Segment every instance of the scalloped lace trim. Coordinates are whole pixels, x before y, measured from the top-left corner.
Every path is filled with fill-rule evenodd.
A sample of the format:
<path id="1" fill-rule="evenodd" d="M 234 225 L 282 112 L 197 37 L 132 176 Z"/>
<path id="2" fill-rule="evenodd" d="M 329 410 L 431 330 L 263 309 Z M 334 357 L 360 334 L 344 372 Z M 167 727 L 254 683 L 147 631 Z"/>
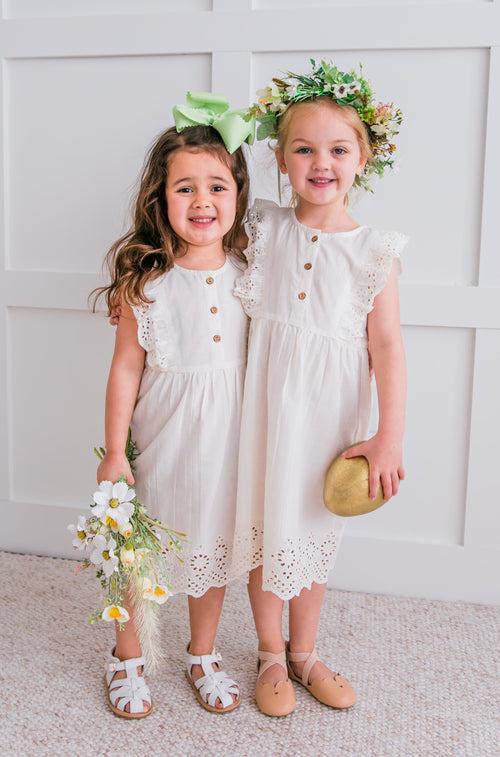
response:
<path id="1" fill-rule="evenodd" d="M 254 525 L 248 535 L 236 537 L 234 548 L 224 537 L 218 537 L 214 547 L 210 548 L 205 545 L 200 545 L 183 555 L 184 563 L 180 563 L 171 553 L 166 554 L 166 577 L 174 593 L 185 593 L 197 597 L 201 596 L 210 588 L 223 586 L 238 578 L 244 578 L 248 582 L 248 572 L 263 563 L 263 530 L 261 525 Z M 262 589 L 271 591 L 284 600 L 297 596 L 303 588 L 311 588 L 312 582 L 326 583 L 336 557 L 339 536 L 332 530 L 328 534 L 319 536 L 311 533 L 307 536 L 287 539 L 281 548 L 266 559 L 265 576 Z"/>
<path id="2" fill-rule="evenodd" d="M 362 338 L 366 336 L 366 318 L 369 312 L 373 309 L 375 296 L 382 291 L 387 281 L 394 259 L 400 259 L 400 253 L 408 241 L 408 237 L 398 232 L 381 232 L 381 240 L 378 249 L 370 251 L 367 263 L 361 272 L 359 279 L 353 284 L 353 295 L 350 303 L 346 308 L 342 326 L 342 335 L 346 338 Z"/>
<path id="3" fill-rule="evenodd" d="M 247 217 L 246 230 L 251 241 L 245 252 L 249 265 L 244 274 L 235 281 L 233 293 L 241 299 L 243 307 L 248 316 L 253 316 L 262 301 L 264 282 L 264 269 L 266 252 L 265 243 L 267 235 L 265 225 L 265 213 L 261 204 L 257 201 L 253 208 L 249 210 Z"/>
<path id="4" fill-rule="evenodd" d="M 132 308 L 138 324 L 138 339 L 139 343 L 147 353 L 147 364 L 152 367 L 157 366 L 163 370 L 173 367 L 174 363 L 174 353 L 173 346 L 171 342 L 171 331 L 167 323 L 166 319 L 151 315 L 151 309 L 152 305 L 144 303 L 140 305 L 134 305 Z"/>

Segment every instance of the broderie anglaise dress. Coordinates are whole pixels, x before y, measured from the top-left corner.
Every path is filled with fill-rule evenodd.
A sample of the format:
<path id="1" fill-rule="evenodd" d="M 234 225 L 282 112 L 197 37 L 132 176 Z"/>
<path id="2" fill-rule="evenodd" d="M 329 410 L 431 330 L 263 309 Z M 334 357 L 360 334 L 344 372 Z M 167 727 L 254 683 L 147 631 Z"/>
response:
<path id="1" fill-rule="evenodd" d="M 136 464 L 136 489 L 139 497 L 153 515 L 175 529 L 186 532 L 189 540 L 183 555 L 184 565 L 169 556 L 167 568 L 174 593 L 183 592 L 199 597 L 213 586 L 222 586 L 245 571 L 246 565 L 238 566 L 233 561 L 233 550 L 239 433 L 247 347 L 248 319 L 233 292 L 236 277 L 241 275 L 244 265 L 227 255 L 225 264 L 217 270 L 207 271 L 190 270 L 177 265 L 154 281 L 146 285 L 146 294 L 153 304 L 133 307 L 138 326 L 138 340 L 148 355 L 131 424 L 132 434 L 140 451 Z"/>
<path id="2" fill-rule="evenodd" d="M 371 397 L 366 328 L 368 312 L 373 309 L 374 299 L 386 284 L 394 260 L 401 272 L 399 256 L 408 238 L 396 232 L 383 232 L 364 226 L 347 232 L 325 233 L 299 223 L 293 208 L 282 208 L 268 201 L 257 200 L 249 214 L 248 270 L 237 280 L 235 290 L 251 320 L 240 443 L 236 524 L 235 560 L 263 564 L 263 587 L 288 600 L 313 582 L 324 583 L 333 564 L 344 523 L 333 515 L 323 505 L 323 488 L 326 471 L 332 459 L 347 447 L 367 438 L 371 406 Z"/>

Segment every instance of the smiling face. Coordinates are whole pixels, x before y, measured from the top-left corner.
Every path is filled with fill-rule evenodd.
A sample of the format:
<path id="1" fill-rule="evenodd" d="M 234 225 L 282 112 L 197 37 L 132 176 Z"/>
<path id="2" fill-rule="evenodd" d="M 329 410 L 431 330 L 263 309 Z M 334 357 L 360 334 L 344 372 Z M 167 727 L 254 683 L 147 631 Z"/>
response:
<path id="1" fill-rule="evenodd" d="M 361 173 L 366 162 L 362 155 L 358 137 L 354 129 L 342 114 L 340 106 L 334 107 L 326 103 L 314 102 L 294 107 L 286 126 L 285 140 L 276 150 L 276 156 L 280 170 L 289 175 L 291 185 L 299 197 L 299 203 L 317 205 L 336 205 L 343 206 L 345 197 L 354 182 L 357 173 Z"/>
<path id="2" fill-rule="evenodd" d="M 168 173 L 166 185 L 166 197 L 169 222 L 176 235 L 188 243 L 188 247 L 205 248 L 222 247 L 222 239 L 232 227 L 235 220 L 237 200 L 237 186 L 230 169 L 215 155 L 207 151 L 188 149 L 178 149 L 171 157 L 168 164 Z"/>

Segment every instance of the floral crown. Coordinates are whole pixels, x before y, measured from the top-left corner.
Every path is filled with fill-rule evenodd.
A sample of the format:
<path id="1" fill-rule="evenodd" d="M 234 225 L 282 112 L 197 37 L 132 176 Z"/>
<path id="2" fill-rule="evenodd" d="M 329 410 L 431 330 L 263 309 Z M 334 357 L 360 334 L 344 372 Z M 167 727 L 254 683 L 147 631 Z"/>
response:
<path id="1" fill-rule="evenodd" d="M 357 112 L 361 120 L 365 125 L 374 156 L 367 162 L 363 174 L 356 177 L 354 184 L 372 192 L 369 182 L 370 177 L 374 174 L 382 177 L 386 168 L 392 168 L 394 163 L 392 156 L 396 149 L 392 139 L 396 135 L 403 118 L 401 111 L 392 103 L 378 103 L 374 101 L 372 89 L 368 81 L 363 78 L 361 63 L 359 73 L 353 69 L 348 72 L 343 72 L 330 61 L 322 60 L 319 65 L 311 58 L 312 72 L 309 76 L 286 71 L 285 79 L 273 78 L 271 85 L 257 91 L 258 101 L 249 108 L 248 115 L 256 118 L 259 123 L 257 130 L 257 139 L 277 138 L 280 118 L 290 104 L 313 100 L 319 97 L 328 96 L 337 104 L 352 106 Z"/>

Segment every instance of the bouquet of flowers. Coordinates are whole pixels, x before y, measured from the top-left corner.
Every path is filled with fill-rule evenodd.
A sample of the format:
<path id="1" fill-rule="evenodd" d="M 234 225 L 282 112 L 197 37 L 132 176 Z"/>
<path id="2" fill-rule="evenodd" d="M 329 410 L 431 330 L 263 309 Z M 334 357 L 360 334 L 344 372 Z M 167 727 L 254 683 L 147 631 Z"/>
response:
<path id="1" fill-rule="evenodd" d="M 88 619 L 92 624 L 99 620 L 117 621 L 121 627 L 131 618 L 125 606 L 125 596 L 133 607 L 135 622 L 143 653 L 150 668 L 154 669 L 161 658 L 161 646 L 159 638 L 158 608 L 171 594 L 164 556 L 167 551 L 172 551 L 180 561 L 185 534 L 170 528 L 159 520 L 151 517 L 123 476 L 116 482 L 102 481 L 94 494 L 89 515 L 79 517 L 76 525 L 69 525 L 68 529 L 73 536 L 73 546 L 85 556 L 78 571 L 94 567 L 104 595 L 104 608 L 95 610 Z M 135 475 L 134 461 L 138 451 L 129 431 L 126 448 L 126 456 Z M 105 454 L 104 447 L 94 448 L 94 452 L 101 461 Z M 162 545 L 162 535 L 167 543 Z"/>

